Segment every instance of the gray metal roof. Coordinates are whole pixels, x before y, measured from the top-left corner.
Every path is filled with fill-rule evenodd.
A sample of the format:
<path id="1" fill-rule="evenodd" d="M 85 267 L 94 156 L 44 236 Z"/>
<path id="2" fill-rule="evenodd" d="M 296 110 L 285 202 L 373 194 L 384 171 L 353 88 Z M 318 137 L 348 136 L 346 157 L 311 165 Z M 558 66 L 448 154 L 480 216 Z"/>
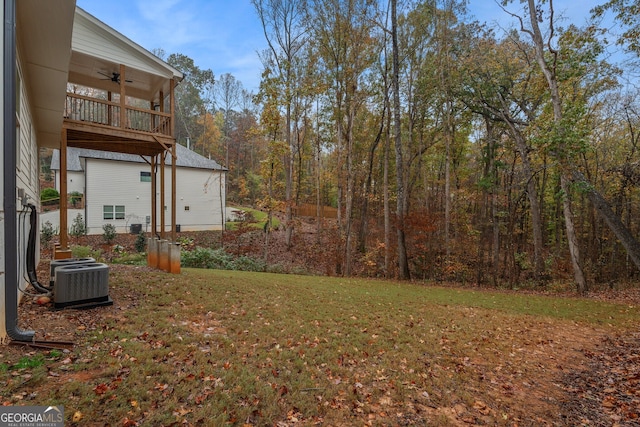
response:
<path id="1" fill-rule="evenodd" d="M 67 171 L 83 171 L 80 158 L 86 158 L 128 162 L 145 163 L 145 160 L 139 155 L 103 151 L 79 148 L 67 147 Z M 228 170 L 215 161 L 202 156 L 190 150 L 183 145 L 177 144 L 176 149 L 177 158 L 176 167 L 182 167 L 223 171 Z M 60 154 L 59 150 L 54 150 L 51 162 L 51 170 L 60 170 Z M 170 154 L 167 158 L 166 164 L 170 166 L 172 162 Z"/>

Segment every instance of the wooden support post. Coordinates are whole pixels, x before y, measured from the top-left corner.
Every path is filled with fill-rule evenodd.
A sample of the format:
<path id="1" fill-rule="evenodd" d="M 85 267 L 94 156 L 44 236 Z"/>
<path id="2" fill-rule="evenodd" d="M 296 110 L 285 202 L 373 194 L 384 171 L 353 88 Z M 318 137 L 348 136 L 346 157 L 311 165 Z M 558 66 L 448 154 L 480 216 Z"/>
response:
<path id="1" fill-rule="evenodd" d="M 175 80 L 172 78 L 170 81 L 169 107 L 170 116 L 171 120 L 170 125 L 170 133 L 173 138 L 175 138 Z"/>
<path id="2" fill-rule="evenodd" d="M 114 126 L 113 119 L 113 107 L 110 103 L 112 102 L 112 92 L 108 91 L 107 95 L 107 99 L 109 103 L 107 107 L 107 124 L 110 126 Z"/>
<path id="3" fill-rule="evenodd" d="M 177 196 L 176 191 L 176 166 L 177 160 L 176 145 L 175 140 L 171 150 L 171 208 L 172 232 L 171 241 L 176 243 L 176 231 L 177 233 L 176 224 L 176 200 Z"/>
<path id="4" fill-rule="evenodd" d="M 157 155 L 151 156 L 151 234 L 155 239 L 157 232 L 157 169 Z"/>
<path id="5" fill-rule="evenodd" d="M 126 126 L 126 106 L 125 75 L 125 65 L 120 64 L 120 121 L 120 127 L 124 129 L 128 126 Z"/>
<path id="6" fill-rule="evenodd" d="M 172 168 L 171 172 L 172 186 L 171 214 L 172 222 L 172 241 L 176 242 L 176 164 L 177 160 L 176 147 L 176 141 L 174 139 L 171 152 L 172 156 Z M 175 80 L 172 78 L 170 82 L 169 107 L 171 120 L 170 125 L 170 133 L 172 137 L 175 138 Z"/>
<path id="7" fill-rule="evenodd" d="M 165 238 L 165 159 L 166 151 L 161 152 L 160 173 L 160 238 L 164 240 Z"/>

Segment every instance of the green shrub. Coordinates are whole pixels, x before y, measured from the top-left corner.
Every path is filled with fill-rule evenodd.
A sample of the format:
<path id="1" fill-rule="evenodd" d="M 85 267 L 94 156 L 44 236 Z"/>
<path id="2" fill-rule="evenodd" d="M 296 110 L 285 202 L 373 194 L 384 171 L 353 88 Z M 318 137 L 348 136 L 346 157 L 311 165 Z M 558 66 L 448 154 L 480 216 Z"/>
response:
<path id="1" fill-rule="evenodd" d="M 45 205 L 50 205 L 58 203 L 60 196 L 58 191 L 53 188 L 45 188 L 41 191 L 40 195 L 40 199 L 42 204 Z"/>
<path id="2" fill-rule="evenodd" d="M 139 253 L 135 254 L 124 254 L 123 256 L 112 259 L 111 262 L 116 264 L 135 265 L 147 265 L 147 260 L 146 255 Z"/>
<path id="3" fill-rule="evenodd" d="M 135 241 L 134 244 L 135 250 L 139 253 L 141 253 L 145 251 L 146 245 L 146 238 L 145 233 L 141 231 L 137 236 Z"/>
<path id="4" fill-rule="evenodd" d="M 215 269 L 232 270 L 233 257 L 222 249 L 213 249 L 198 247 L 191 251 L 182 251 L 181 256 L 181 262 L 182 266 L 187 267 L 202 268 Z"/>
<path id="5" fill-rule="evenodd" d="M 248 256 L 240 256 L 233 261 L 233 270 L 242 271 L 265 272 L 267 267 L 265 262 L 260 259 L 255 259 Z"/>
<path id="6" fill-rule="evenodd" d="M 190 251 L 183 250 L 181 254 L 181 266 L 186 267 L 227 270 L 264 272 L 267 271 L 267 266 L 264 261 L 247 256 L 241 256 L 236 258 L 232 255 L 226 252 L 222 248 L 216 249 L 197 247 Z"/>
<path id="7" fill-rule="evenodd" d="M 93 257 L 97 261 L 101 258 L 102 252 L 101 250 L 94 250 L 91 246 L 87 246 L 76 245 L 71 247 L 72 256 L 75 258 L 80 258 Z"/>
<path id="8" fill-rule="evenodd" d="M 83 236 L 87 234 L 87 232 L 83 217 L 79 212 L 76 217 L 74 219 L 71 226 L 69 231 L 69 235 L 76 237 L 78 237 Z"/>
<path id="9" fill-rule="evenodd" d="M 108 244 L 112 243 L 116 236 L 116 229 L 114 225 L 109 223 L 102 226 L 103 230 L 103 237 L 104 241 Z"/>
<path id="10" fill-rule="evenodd" d="M 187 249 L 194 246 L 194 239 L 185 236 L 181 236 L 176 239 L 176 243 L 178 243 L 183 249 Z"/>
<path id="11" fill-rule="evenodd" d="M 76 207 L 77 203 L 81 201 L 83 194 L 77 191 L 72 191 L 74 192 L 70 193 L 70 202 L 72 203 L 73 207 Z"/>
<path id="12" fill-rule="evenodd" d="M 41 231 L 41 243 L 46 246 L 52 241 L 53 237 L 53 236 L 57 235 L 57 230 L 55 229 L 50 221 L 46 221 L 43 225 Z"/>

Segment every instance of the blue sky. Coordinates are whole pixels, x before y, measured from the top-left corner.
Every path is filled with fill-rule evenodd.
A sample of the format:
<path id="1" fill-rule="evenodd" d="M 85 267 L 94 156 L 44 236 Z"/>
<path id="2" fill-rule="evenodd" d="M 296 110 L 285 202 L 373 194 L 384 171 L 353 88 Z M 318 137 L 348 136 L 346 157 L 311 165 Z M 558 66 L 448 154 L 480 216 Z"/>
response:
<path id="1" fill-rule="evenodd" d="M 217 77 L 225 73 L 231 73 L 237 79 L 241 81 L 246 89 L 257 92 L 262 68 L 258 55 L 266 46 L 262 29 L 253 6 L 249 0 L 168 0 L 77 0 L 77 5 L 89 13 L 148 50 L 163 48 L 167 54 L 182 53 L 192 58 L 201 69 L 211 69 Z"/>
<path id="2" fill-rule="evenodd" d="M 229 72 L 250 91 L 257 92 L 262 68 L 258 53 L 267 48 L 261 26 L 250 0 L 77 0 L 78 6 L 148 50 L 163 48 L 167 54 L 180 53 L 190 56 L 201 69 L 212 69 L 216 77 Z M 471 13 L 479 20 L 491 23 L 497 22 L 506 27 L 514 24 L 514 20 L 504 13 L 494 0 L 470 0 Z M 605 0 L 581 0 L 578 7 L 575 0 L 555 0 L 556 13 L 565 17 L 571 22 L 582 26 L 591 8 Z M 518 12 L 519 1 L 515 0 L 508 10 Z"/>

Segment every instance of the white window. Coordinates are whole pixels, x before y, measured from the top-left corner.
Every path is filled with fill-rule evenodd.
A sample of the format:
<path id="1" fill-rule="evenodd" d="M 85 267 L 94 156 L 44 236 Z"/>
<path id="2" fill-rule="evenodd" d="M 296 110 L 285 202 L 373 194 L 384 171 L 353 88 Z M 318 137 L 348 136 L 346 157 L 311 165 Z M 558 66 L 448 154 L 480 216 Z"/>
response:
<path id="1" fill-rule="evenodd" d="M 125 220 L 125 205 L 103 205 L 103 220 Z"/>

